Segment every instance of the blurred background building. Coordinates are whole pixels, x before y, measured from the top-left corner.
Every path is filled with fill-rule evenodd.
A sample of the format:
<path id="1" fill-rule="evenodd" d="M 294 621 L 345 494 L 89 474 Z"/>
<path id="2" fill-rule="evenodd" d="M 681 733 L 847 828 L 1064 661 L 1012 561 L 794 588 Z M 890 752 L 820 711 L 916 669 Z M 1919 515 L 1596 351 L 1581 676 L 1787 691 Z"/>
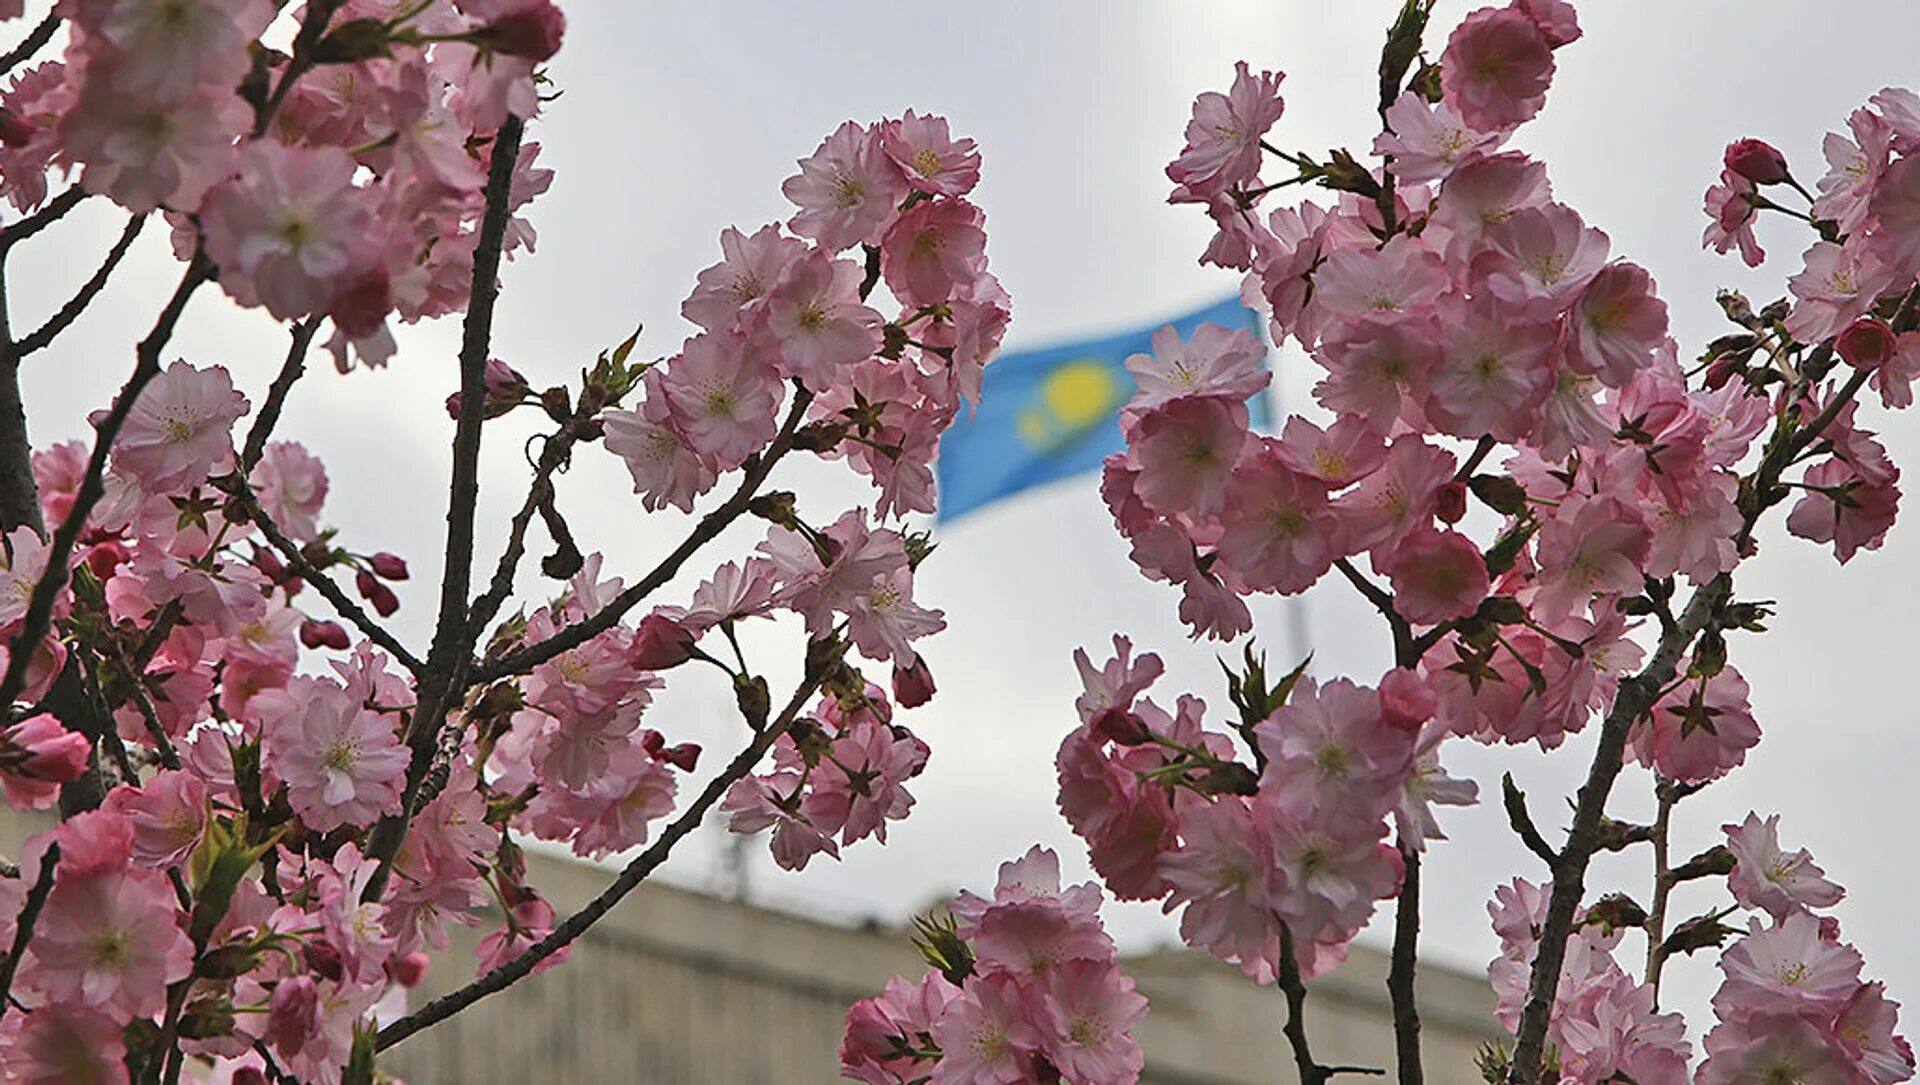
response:
<path id="1" fill-rule="evenodd" d="M 382 1055 L 381 1067 L 417 1085 L 826 1085 L 837 1080 L 837 1050 L 846 1009 L 854 1000 L 875 995 L 894 974 L 917 977 L 925 971 L 904 930 L 850 927 L 655 883 L 635 891 L 584 937 L 566 964 L 526 980 Z M 1284 998 L 1201 952 L 1173 948 L 1123 960 L 1152 1006 L 1137 1034 L 1147 1054 L 1149 1085 L 1276 1085 L 1296 1080 L 1283 1032 Z M 1307 1017 L 1315 1055 L 1322 1063 L 1391 1067 L 1393 1050 L 1384 953 L 1358 945 L 1344 968 L 1310 985 Z M 1480 977 L 1427 966 L 1419 974 L 1428 1079 L 1434 1085 L 1475 1085 L 1474 1055 L 1484 1043 L 1505 1036 L 1492 1017 L 1492 992 Z M 606 885 L 610 873 L 575 861 L 528 855 L 529 877 L 564 916 Z M 422 1002 L 471 979 L 481 929 L 459 928 L 415 997 Z"/>

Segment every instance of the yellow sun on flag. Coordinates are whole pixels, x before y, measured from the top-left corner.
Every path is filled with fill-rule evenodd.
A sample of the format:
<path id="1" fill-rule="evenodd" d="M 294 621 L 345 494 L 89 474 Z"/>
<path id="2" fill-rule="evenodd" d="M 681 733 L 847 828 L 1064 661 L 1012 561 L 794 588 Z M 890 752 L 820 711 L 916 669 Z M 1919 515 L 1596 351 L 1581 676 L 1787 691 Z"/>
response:
<path id="1" fill-rule="evenodd" d="M 1036 401 L 1020 412 L 1018 426 L 1022 439 L 1030 448 L 1043 453 L 1056 450 L 1106 420 L 1124 401 L 1127 394 L 1110 363 L 1095 357 L 1066 361 L 1048 373 L 1041 383 Z"/>

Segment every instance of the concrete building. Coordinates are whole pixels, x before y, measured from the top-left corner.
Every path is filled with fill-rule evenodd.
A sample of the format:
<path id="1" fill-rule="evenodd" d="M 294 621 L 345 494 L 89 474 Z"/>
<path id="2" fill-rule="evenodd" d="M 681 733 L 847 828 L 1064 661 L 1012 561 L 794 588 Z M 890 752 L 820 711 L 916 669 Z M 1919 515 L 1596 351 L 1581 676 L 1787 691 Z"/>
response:
<path id="1" fill-rule="evenodd" d="M 565 965 L 528 979 L 383 1055 L 381 1066 L 419 1085 L 823 1085 L 837 1081 L 837 1048 L 847 1005 L 875 994 L 895 974 L 917 976 L 924 970 L 904 931 L 843 927 L 656 884 L 643 886 L 591 930 Z M 1297 1080 L 1284 1036 L 1285 1000 L 1207 955 L 1184 950 L 1153 953 L 1124 961 L 1152 1006 L 1137 1034 L 1149 1058 L 1145 1080 L 1156 1085 L 1276 1085 Z M 1345 967 L 1311 985 L 1307 1014 L 1315 1055 L 1322 1063 L 1392 1067 L 1392 1040 L 1383 954 L 1358 946 Z M 1427 1076 L 1432 1085 L 1476 1085 L 1473 1058 L 1483 1044 L 1504 1035 L 1491 1015 L 1492 994 L 1481 978 L 1427 966 L 1420 975 Z M 581 864 L 529 855 L 530 877 L 565 915 L 599 891 L 611 875 Z M 430 998 L 472 978 L 472 948 L 483 932 L 462 929 L 418 994 Z"/>

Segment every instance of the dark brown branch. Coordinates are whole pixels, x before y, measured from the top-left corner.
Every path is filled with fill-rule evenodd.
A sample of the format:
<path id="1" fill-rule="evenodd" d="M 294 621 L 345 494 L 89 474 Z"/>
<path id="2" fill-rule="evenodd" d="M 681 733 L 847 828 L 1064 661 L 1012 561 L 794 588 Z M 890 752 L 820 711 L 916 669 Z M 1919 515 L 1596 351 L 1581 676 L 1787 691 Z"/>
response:
<path id="1" fill-rule="evenodd" d="M 1280 928 L 1280 947 L 1277 982 L 1286 999 L 1288 1016 L 1283 1028 L 1294 1057 L 1296 1069 L 1301 1085 L 1324 1085 L 1329 1078 L 1338 1073 L 1383 1075 L 1384 1071 L 1378 1068 L 1321 1065 L 1313 1058 L 1305 1025 L 1304 1013 L 1307 991 L 1298 967 L 1295 942 L 1289 927 L 1275 916 Z"/>
<path id="2" fill-rule="evenodd" d="M 48 346 L 76 320 L 80 317 L 105 287 L 112 274 L 141 232 L 147 217 L 144 213 L 130 216 L 120 236 L 108 253 L 103 263 L 67 302 L 40 327 L 16 344 L 16 357 L 22 358 Z"/>
<path id="3" fill-rule="evenodd" d="M 1403 841 L 1398 844 L 1404 866 L 1404 873 L 1395 915 L 1395 934 L 1387 983 L 1393 1015 L 1399 1085 L 1422 1085 L 1424 1078 L 1421 1053 L 1421 1024 L 1416 997 L 1417 946 L 1420 927 L 1420 852 Z"/>
<path id="4" fill-rule="evenodd" d="M 1525 793 L 1518 788 L 1510 772 L 1503 775 L 1503 803 L 1511 826 L 1529 850 L 1544 861 L 1551 870 L 1559 864 L 1559 856 L 1542 835 L 1532 819 L 1526 803 Z"/>
<path id="5" fill-rule="evenodd" d="M 1338 558 L 1334 563 L 1336 567 L 1387 620 L 1392 636 L 1397 666 L 1410 667 L 1417 663 L 1419 657 L 1413 654 L 1414 639 L 1408 622 L 1398 613 L 1391 595 L 1373 583 L 1357 570 L 1347 558 Z"/>
<path id="6" fill-rule="evenodd" d="M 70 187 L 34 212 L 0 231 L 0 250 L 8 250 L 14 245 L 31 237 L 62 218 L 90 195 L 76 185 Z"/>
<path id="7" fill-rule="evenodd" d="M 380 1030 L 376 1049 L 384 1050 L 526 977 L 535 966 L 577 939 L 666 860 L 676 843 L 699 825 L 707 813 L 734 783 L 748 775 L 780 735 L 784 734 L 847 649 L 844 642 L 824 656 L 805 678 L 774 722 L 757 733 L 753 741 L 734 758 L 640 856 L 636 857 L 604 891 L 516 958 Z"/>
<path id="8" fill-rule="evenodd" d="M 482 683 L 525 672 L 611 629 L 628 612 L 675 576 L 685 561 L 747 511 L 758 490 L 779 459 L 792 449 L 796 433 L 813 396 L 803 389 L 798 392 L 781 432 L 758 459 L 749 463 L 739 486 L 725 502 L 706 513 L 685 540 L 637 583 L 624 590 L 597 613 L 558 632 L 552 636 L 473 669 L 470 681 Z"/>
<path id="9" fill-rule="evenodd" d="M 314 52 L 334 14 L 344 5 L 345 0 L 313 0 L 307 6 L 303 23 L 296 34 L 287 66 L 264 106 L 258 111 L 251 137 L 257 138 L 263 135 L 296 82 L 314 63 Z"/>
<path id="10" fill-rule="evenodd" d="M 10 991 L 19 963 L 31 938 L 38 917 L 53 886 L 55 871 L 60 856 L 58 843 L 50 842 L 42 859 L 38 877 L 28 893 L 18 916 L 14 940 L 4 962 L 0 962 L 0 1019 L 4 1017 L 11 1004 Z"/>
<path id="11" fill-rule="evenodd" d="M 316 314 L 291 326 L 291 344 L 281 369 L 271 384 L 260 412 L 249 431 L 243 447 L 239 473 L 244 478 L 249 477 L 263 455 L 268 440 L 277 423 L 293 385 L 305 373 L 305 358 L 323 319 Z"/>
<path id="12" fill-rule="evenodd" d="M 405 738 L 411 752 L 400 814 L 381 819 L 369 837 L 368 854 L 379 862 L 363 893 L 363 900 L 377 901 L 383 893 L 420 790 L 429 773 L 448 711 L 464 690 L 474 642 L 467 618 L 474 549 L 474 525 L 479 493 L 479 456 L 486 395 L 485 372 L 491 349 L 494 310 L 499 291 L 499 270 L 510 213 L 511 187 L 518 160 L 523 121 L 511 114 L 496 134 L 491 151 L 483 217 L 477 241 L 459 360 L 461 399 L 453 444 L 440 605 L 425 668 L 418 673 L 418 701 Z"/>
<path id="13" fill-rule="evenodd" d="M 300 546 L 288 537 L 261 507 L 252 492 L 243 486 L 239 492 L 231 492 L 243 512 L 260 530 L 269 543 L 287 563 L 289 569 L 318 591 L 334 608 L 336 612 L 411 673 L 417 674 L 426 666 L 342 589 L 325 572 L 314 567 L 306 558 Z"/>
<path id="14" fill-rule="evenodd" d="M 1664 634 L 1650 662 L 1637 676 L 1622 681 L 1602 728 L 1589 775 L 1577 794 L 1576 811 L 1566 842 L 1554 865 L 1551 898 L 1532 970 L 1509 1076 L 1512 1085 L 1530 1085 L 1538 1078 L 1550 1016 L 1574 916 L 1583 896 L 1586 871 L 1599 842 L 1597 832 L 1612 785 L 1622 769 L 1625 745 L 1634 723 L 1651 710 L 1695 636 L 1731 595 L 1731 577 L 1723 573 L 1696 591 L 1674 629 Z"/>
<path id="15" fill-rule="evenodd" d="M 177 287 L 152 329 L 136 348 L 136 366 L 97 429 L 96 443 L 70 513 L 55 532 L 48 554 L 47 571 L 35 585 L 22 626 L 10 644 L 10 659 L 4 678 L 0 680 L 0 708 L 12 704 L 22 690 L 35 647 L 48 630 L 55 598 L 68 577 L 68 565 L 75 543 L 93 509 L 104 494 L 104 475 L 111 448 L 140 394 L 159 371 L 159 358 L 193 293 L 210 278 L 211 264 L 198 252 L 189 262 Z"/>
<path id="16" fill-rule="evenodd" d="M 568 422 L 544 441 L 526 499 L 510 523 L 508 540 L 487 591 L 474 601 L 467 615 L 472 643 L 477 643 L 512 591 L 513 581 L 525 552 L 526 533 L 535 514 L 549 506 L 554 497 L 553 475 L 569 458 L 581 427 L 587 421 L 582 407 Z"/>
<path id="17" fill-rule="evenodd" d="M 49 13 L 28 35 L 19 45 L 0 57 L 0 75 L 4 75 L 36 54 L 51 41 L 62 22 L 62 17 L 55 13 Z"/>
<path id="18" fill-rule="evenodd" d="M 1658 1000 L 1660 978 L 1666 955 L 1663 944 L 1669 897 L 1675 882 L 1669 865 L 1670 855 L 1669 833 L 1672 811 L 1680 795 L 1669 781 L 1660 780 L 1655 783 L 1658 808 L 1651 834 L 1654 870 L 1654 889 L 1650 911 L 1644 925 L 1648 944 L 1644 981 L 1652 987 L 1656 1004 Z"/>

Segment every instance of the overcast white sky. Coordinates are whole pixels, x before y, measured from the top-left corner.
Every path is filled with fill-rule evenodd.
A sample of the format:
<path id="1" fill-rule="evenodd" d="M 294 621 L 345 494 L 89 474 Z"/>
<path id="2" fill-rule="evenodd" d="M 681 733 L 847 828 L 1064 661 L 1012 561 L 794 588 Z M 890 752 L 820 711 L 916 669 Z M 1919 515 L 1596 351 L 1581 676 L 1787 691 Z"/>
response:
<path id="1" fill-rule="evenodd" d="M 507 268 L 496 350 L 540 386 L 564 380 L 643 322 L 642 354 L 671 354 L 689 329 L 677 308 L 729 223 L 750 229 L 790 214 L 778 185 L 839 121 L 934 110 L 982 145 L 992 267 L 1015 298 L 1014 347 L 1136 326 L 1232 291 L 1235 277 L 1194 263 L 1211 230 L 1196 209 L 1167 207 L 1164 175 L 1196 92 L 1226 87 L 1235 59 L 1286 71 L 1287 113 L 1269 139 L 1302 150 L 1368 146 L 1378 46 L 1397 2 L 1089 2 L 681 4 L 580 1 L 551 74 L 565 93 L 530 132 L 559 176 L 534 212 L 541 248 Z M 907 721 L 935 747 L 914 814 L 883 848 L 867 843 L 796 876 L 776 871 L 756 846 L 755 893 L 829 915 L 897 917 L 958 885 L 990 884 L 995 864 L 1041 840 L 1084 874 L 1084 852 L 1055 812 L 1051 755 L 1074 720 L 1072 650 L 1124 631 L 1168 660 L 1167 697 L 1186 688 L 1225 705 L 1213 648 L 1186 642 L 1172 591 L 1136 575 L 1088 476 L 982 509 L 949 531 L 919 579 L 921 601 L 946 609 L 950 630 L 924 645 L 942 693 Z M 1700 250 L 1701 200 L 1725 141 L 1750 134 L 1776 142 L 1808 182 L 1820 175 L 1819 137 L 1882 85 L 1920 83 L 1920 21 L 1902 0 L 1805 4 L 1774 0 L 1589 0 L 1580 7 L 1587 38 L 1564 51 L 1547 112 L 1514 142 L 1548 161 L 1556 193 L 1657 276 L 1687 356 L 1721 330 L 1713 289 L 1747 287 L 1757 303 L 1780 294 L 1807 240 L 1783 223 L 1762 233 L 1777 262 L 1758 273 Z M 1765 738 L 1746 768 L 1680 808 L 1675 852 L 1690 855 L 1751 809 L 1783 812 L 1786 845 L 1807 847 L 1851 894 L 1836 913 L 1894 999 L 1920 1001 L 1920 944 L 1910 934 L 1916 875 L 1914 608 L 1920 604 L 1920 524 L 1902 523 L 1884 548 L 1839 569 L 1828 552 L 1771 530 L 1738 581 L 1741 595 L 1780 601 L 1776 632 L 1734 639 L 1732 660 L 1749 677 Z M 415 565 L 399 624 L 409 641 L 424 647 L 441 537 L 457 324 L 410 330 L 391 370 L 339 378 L 321 364 L 298 391 L 279 430 L 324 456 L 334 482 L 327 515 L 354 549 L 403 551 Z M 29 361 L 26 393 L 36 443 L 82 435 L 84 411 L 104 403 L 130 366 L 131 349 L 178 274 L 152 228 L 104 302 L 56 348 Z M 1497 802 L 1444 817 L 1454 840 L 1429 853 L 1424 954 L 1477 972 L 1495 948 L 1482 907 L 1498 880 L 1541 871 L 1506 830 Z M 582 542 L 631 578 L 677 541 L 681 520 L 643 515 L 616 460 L 589 448 L 563 483 L 563 503 Z M 120 221 L 96 207 L 14 259 L 14 320 L 29 326 L 58 303 L 112 241 Z M 265 318 L 202 293 L 175 344 L 185 358 L 228 365 L 257 404 L 285 343 Z M 1383 627 L 1336 582 L 1307 596 L 1318 672 L 1374 680 L 1391 659 Z M 1560 800 L 1584 774 L 1590 743 L 1576 741 L 1553 757 L 1453 744 L 1446 762 L 1497 791 L 1500 770 L 1514 769 L 1543 821 L 1564 823 Z M 686 673 L 650 719 L 671 736 L 707 740 L 716 764 L 739 733 L 722 683 Z M 489 427 L 482 510 L 500 524 L 525 491 L 519 444 L 532 430 L 513 421 Z M 789 471 L 806 513 L 822 519 L 867 492 L 832 468 Z M 673 880 L 704 885 L 722 867 L 723 835 L 707 831 L 668 868 Z M 1111 912 L 1124 941 L 1138 949 L 1171 937 L 1171 925 L 1143 907 Z M 1719 977 L 1702 962 L 1670 970 L 1669 989 L 1682 1007 L 1701 1007 Z M 1292 653 L 1283 603 L 1256 607 L 1257 632 L 1278 662 Z M 751 643 L 774 675 L 794 673 L 798 641 L 785 629 Z M 1896 462 L 1920 466 L 1920 417 L 1884 425 Z M 1650 862 L 1643 850 L 1601 866 L 1644 901 Z M 1612 811 L 1624 818 L 1651 808 L 1645 773 L 1628 770 Z M 1442 2 L 1435 46 L 1469 4 Z M 734 532 L 714 560 L 744 551 L 758 533 Z M 1675 905 L 1696 912 L 1719 901 L 1697 887 Z M 1281 380 L 1296 391 L 1312 380 L 1296 367 Z"/>

